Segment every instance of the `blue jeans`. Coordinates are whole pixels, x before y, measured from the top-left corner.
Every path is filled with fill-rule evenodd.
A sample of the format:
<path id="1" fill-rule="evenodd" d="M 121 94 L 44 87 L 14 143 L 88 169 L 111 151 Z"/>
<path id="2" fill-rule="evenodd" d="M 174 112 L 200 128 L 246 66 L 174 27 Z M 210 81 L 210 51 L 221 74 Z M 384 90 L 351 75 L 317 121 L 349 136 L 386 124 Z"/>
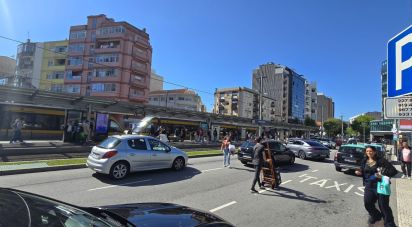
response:
<path id="1" fill-rule="evenodd" d="M 224 150 L 224 166 L 226 166 L 230 165 L 230 155 L 231 155 L 229 150 L 230 149 L 226 148 Z"/>

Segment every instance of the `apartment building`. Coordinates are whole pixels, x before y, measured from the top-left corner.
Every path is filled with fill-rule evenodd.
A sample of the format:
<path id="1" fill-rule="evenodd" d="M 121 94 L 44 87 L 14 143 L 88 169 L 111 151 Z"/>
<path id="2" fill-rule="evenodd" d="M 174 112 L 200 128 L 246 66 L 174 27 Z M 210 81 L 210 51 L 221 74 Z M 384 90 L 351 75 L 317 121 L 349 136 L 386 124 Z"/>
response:
<path id="1" fill-rule="evenodd" d="M 4 56 L 0 56 L 0 85 L 12 85 L 12 83 L 14 79 L 16 67 L 16 60 L 12 58 Z"/>
<path id="2" fill-rule="evenodd" d="M 334 118 L 335 113 L 334 104 L 332 98 L 326 96 L 322 93 L 318 93 L 317 96 L 317 121 L 319 122 L 323 122 L 330 118 Z"/>
<path id="3" fill-rule="evenodd" d="M 305 100 L 305 118 L 310 118 L 316 121 L 317 117 L 317 87 L 316 82 L 312 82 L 310 83 L 307 81 L 306 80 L 305 87 L 306 85 Z"/>
<path id="4" fill-rule="evenodd" d="M 44 42 L 43 45 L 44 48 L 42 60 L 40 82 L 39 87 L 41 90 L 45 90 L 55 92 L 64 92 L 64 81 L 65 69 L 67 58 L 68 40 L 62 40 L 60 41 L 56 41 Z"/>
<path id="5" fill-rule="evenodd" d="M 14 85 L 20 87 L 39 88 L 40 83 L 41 79 L 41 68 L 42 64 L 44 47 L 43 43 L 37 42 L 32 42 L 29 38 L 26 43 L 21 43 L 23 44 L 18 45 L 17 50 L 16 75 Z"/>
<path id="6" fill-rule="evenodd" d="M 161 76 L 157 74 L 155 70 L 152 69 L 151 71 L 150 84 L 150 92 L 155 91 L 163 90 L 163 83 L 164 77 Z"/>
<path id="7" fill-rule="evenodd" d="M 201 100 L 201 97 L 193 91 L 186 89 L 177 89 L 173 90 L 162 90 L 154 91 L 150 92 L 148 100 L 150 105 L 158 106 L 162 106 L 168 108 L 182 109 L 187 110 L 203 112 L 205 111 L 205 107 Z"/>
<path id="8" fill-rule="evenodd" d="M 259 93 L 251 89 L 244 87 L 237 87 L 233 88 L 224 88 L 216 89 L 214 96 L 215 96 L 214 113 L 219 114 L 229 115 L 247 118 L 255 119 L 259 119 Z M 265 95 L 266 96 L 262 96 L 262 120 L 273 121 L 277 120 L 275 116 L 275 100 Z"/>
<path id="9" fill-rule="evenodd" d="M 305 86 L 306 80 L 300 75 L 288 67 L 270 62 L 260 66 L 253 71 L 252 80 L 252 89 L 263 93 L 263 95 L 269 97 L 274 100 L 274 107 L 273 109 L 276 120 L 293 123 L 302 123 L 304 119 L 305 103 Z"/>
<path id="10" fill-rule="evenodd" d="M 149 41 L 149 36 L 144 29 L 139 29 L 126 22 L 117 22 L 103 15 L 88 16 L 86 25 L 71 26 L 68 47 L 68 56 L 64 81 L 66 92 L 89 96 L 104 97 L 123 101 L 127 101 L 141 103 L 146 103 L 148 99 L 150 84 L 151 63 L 152 55 L 152 48 Z"/>

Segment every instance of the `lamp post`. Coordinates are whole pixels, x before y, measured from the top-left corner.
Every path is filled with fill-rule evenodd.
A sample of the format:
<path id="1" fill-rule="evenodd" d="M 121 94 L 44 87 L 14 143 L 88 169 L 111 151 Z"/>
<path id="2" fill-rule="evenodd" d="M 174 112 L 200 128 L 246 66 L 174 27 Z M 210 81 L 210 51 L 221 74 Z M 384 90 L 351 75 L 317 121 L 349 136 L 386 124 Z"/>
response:
<path id="1" fill-rule="evenodd" d="M 344 132 L 343 127 L 344 129 L 343 124 L 343 115 L 341 115 L 341 135 L 342 141 L 344 136 Z"/>
<path id="2" fill-rule="evenodd" d="M 266 76 L 263 76 L 261 73 L 260 76 L 260 82 L 259 99 L 259 132 L 258 132 L 260 137 L 262 133 L 262 128 L 261 124 L 262 118 L 262 107 L 263 91 L 263 78 L 266 78 Z"/>

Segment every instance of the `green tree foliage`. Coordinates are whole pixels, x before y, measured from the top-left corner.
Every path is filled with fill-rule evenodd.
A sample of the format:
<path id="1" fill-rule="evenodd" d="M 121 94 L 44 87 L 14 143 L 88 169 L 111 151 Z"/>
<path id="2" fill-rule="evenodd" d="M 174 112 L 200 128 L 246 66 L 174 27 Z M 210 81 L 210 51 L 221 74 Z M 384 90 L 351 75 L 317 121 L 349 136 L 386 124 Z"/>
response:
<path id="1" fill-rule="evenodd" d="M 323 123 L 323 126 L 328 137 L 334 137 L 341 133 L 342 121 L 339 119 L 331 118 L 329 119 Z M 344 131 L 346 130 L 347 126 L 346 122 L 345 124 L 344 122 Z"/>
<path id="2" fill-rule="evenodd" d="M 365 127 L 365 137 L 367 138 L 369 137 L 370 129 L 370 121 L 374 120 L 374 118 L 370 116 L 365 115 L 357 117 L 353 122 L 352 121 L 351 128 L 359 134 L 357 135 L 363 135 L 363 131 Z"/>
<path id="3" fill-rule="evenodd" d="M 350 127 L 349 126 L 346 130 L 346 135 L 347 137 L 351 137 L 358 136 L 358 132 L 354 130 Z"/>

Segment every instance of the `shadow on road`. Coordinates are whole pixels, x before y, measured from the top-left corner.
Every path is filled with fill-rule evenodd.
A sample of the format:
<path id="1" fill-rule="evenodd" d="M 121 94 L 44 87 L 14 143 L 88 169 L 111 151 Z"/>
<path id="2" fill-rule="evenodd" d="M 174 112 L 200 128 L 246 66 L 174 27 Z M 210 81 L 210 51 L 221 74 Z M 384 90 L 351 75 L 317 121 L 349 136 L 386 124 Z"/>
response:
<path id="1" fill-rule="evenodd" d="M 283 172 L 296 172 L 305 171 L 309 169 L 310 168 L 306 165 L 297 163 L 292 164 L 294 165 L 279 165 L 280 171 Z"/>
<path id="2" fill-rule="evenodd" d="M 191 167 L 187 167 L 180 171 L 175 171 L 168 169 L 149 171 L 144 171 L 140 172 L 132 173 L 123 180 L 114 180 L 103 174 L 94 173 L 93 176 L 97 179 L 104 183 L 112 185 L 119 185 L 131 187 L 135 187 L 149 185 L 158 185 L 170 183 L 175 183 L 175 182 L 187 180 L 201 173 L 199 170 Z"/>
<path id="3" fill-rule="evenodd" d="M 283 197 L 289 199 L 293 199 L 300 200 L 308 202 L 319 203 L 326 203 L 326 201 L 325 200 L 321 200 L 315 197 L 311 196 L 309 196 L 299 191 L 294 190 L 289 188 L 285 188 L 281 186 L 274 191 L 272 190 L 269 191 L 268 189 L 268 192 L 272 192 L 274 194 L 259 194 L 261 195 L 270 196 L 274 196 Z"/>
<path id="4" fill-rule="evenodd" d="M 320 163 L 334 163 L 334 160 L 330 159 L 321 160 L 315 159 L 313 160 L 312 161 Z"/>

